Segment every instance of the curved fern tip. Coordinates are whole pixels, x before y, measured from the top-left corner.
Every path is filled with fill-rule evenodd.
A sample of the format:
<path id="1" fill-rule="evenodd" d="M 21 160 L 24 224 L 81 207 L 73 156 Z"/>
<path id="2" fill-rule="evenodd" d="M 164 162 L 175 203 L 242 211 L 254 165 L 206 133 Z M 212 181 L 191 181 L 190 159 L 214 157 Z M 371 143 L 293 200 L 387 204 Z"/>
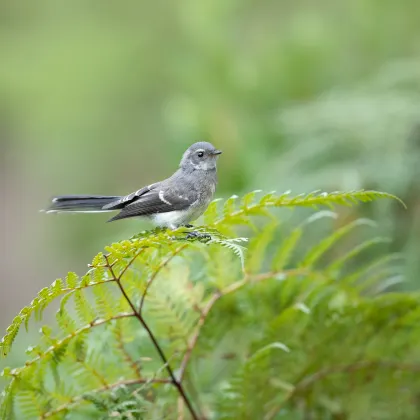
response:
<path id="1" fill-rule="evenodd" d="M 372 201 L 379 198 L 385 198 L 392 199 L 397 201 L 407 210 L 407 207 L 405 203 L 402 199 L 397 196 L 393 194 L 381 191 L 373 190 L 367 190 L 361 189 L 363 190 L 356 190 L 345 193 L 338 191 L 330 194 L 344 194 L 348 195 L 350 199 L 356 198 L 355 199 L 363 202 Z"/>

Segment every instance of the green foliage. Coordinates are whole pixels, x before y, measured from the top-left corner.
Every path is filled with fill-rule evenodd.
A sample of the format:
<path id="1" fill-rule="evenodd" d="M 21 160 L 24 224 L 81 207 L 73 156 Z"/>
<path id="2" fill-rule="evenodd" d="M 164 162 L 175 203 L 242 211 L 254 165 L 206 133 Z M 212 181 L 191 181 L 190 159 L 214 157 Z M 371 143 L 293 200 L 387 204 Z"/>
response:
<path id="1" fill-rule="evenodd" d="M 325 224 L 326 219 L 340 220 L 334 212 L 324 210 L 313 214 L 284 233 L 278 217 L 269 208 L 349 205 L 394 196 L 374 191 L 351 192 L 319 193 L 298 196 L 250 193 L 241 198 L 232 197 L 223 204 L 212 202 L 204 217 L 207 226 L 193 228 L 201 236 L 186 236 L 190 229 L 182 228 L 172 231 L 161 229 L 141 233 L 128 240 L 113 244 L 94 258 L 87 274 L 81 277 L 73 273 L 45 288 L 14 320 L 0 343 L 1 354 L 7 357 L 22 324 L 27 324 L 31 317 L 38 319 L 54 299 L 61 298 L 54 327 L 42 326 L 38 345 L 27 349 L 28 359 L 23 366 L 4 369 L 3 376 L 8 382 L 1 400 L 0 417 L 6 419 L 59 418 L 137 418 L 294 419 L 302 417 L 333 419 L 367 418 L 371 415 L 378 419 L 419 418 L 418 395 L 420 363 L 419 295 L 406 293 L 383 293 L 384 289 L 395 285 L 395 256 L 382 256 L 349 272 L 345 263 L 359 258 L 370 247 L 385 243 L 384 238 L 370 239 L 355 245 L 350 239 L 355 228 L 363 230 L 373 224 L 365 219 L 357 219 L 319 237 L 316 243 L 307 242 L 305 234 L 309 227 Z M 324 257 L 334 251 L 334 259 Z"/>

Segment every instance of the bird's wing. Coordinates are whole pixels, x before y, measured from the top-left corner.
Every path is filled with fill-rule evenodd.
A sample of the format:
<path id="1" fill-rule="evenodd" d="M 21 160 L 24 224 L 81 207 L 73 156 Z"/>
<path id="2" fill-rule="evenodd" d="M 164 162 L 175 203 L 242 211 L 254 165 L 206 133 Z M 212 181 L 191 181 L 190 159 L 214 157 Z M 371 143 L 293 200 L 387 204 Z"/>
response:
<path id="1" fill-rule="evenodd" d="M 172 188 L 157 188 L 144 193 L 134 201 L 122 208 L 121 212 L 109 220 L 111 221 L 126 218 L 141 216 L 145 216 L 158 213 L 164 213 L 174 211 L 186 210 L 197 198 L 197 192 L 193 189 L 188 190 Z"/>
<path id="2" fill-rule="evenodd" d="M 136 201 L 140 197 L 158 187 L 160 183 L 156 183 L 142 188 L 128 195 L 124 196 L 117 200 L 113 201 L 102 208 L 104 210 L 116 210 L 121 209 Z"/>

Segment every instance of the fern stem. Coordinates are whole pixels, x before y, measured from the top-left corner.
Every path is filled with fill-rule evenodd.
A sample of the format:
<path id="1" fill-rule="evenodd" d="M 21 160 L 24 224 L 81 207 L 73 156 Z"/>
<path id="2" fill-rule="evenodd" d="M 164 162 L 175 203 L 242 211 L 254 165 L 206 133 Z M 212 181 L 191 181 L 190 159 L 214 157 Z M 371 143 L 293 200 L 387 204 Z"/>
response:
<path id="1" fill-rule="evenodd" d="M 114 278 L 117 282 L 120 281 L 123 276 L 126 272 L 140 255 L 143 253 L 146 248 L 147 247 L 142 247 L 132 258 L 124 268 L 119 275 L 117 279 L 114 274 L 113 276 Z M 113 270 L 113 264 L 109 265 L 107 256 L 105 256 L 105 258 L 109 267 L 110 270 Z"/>
<path id="2" fill-rule="evenodd" d="M 181 397 L 184 401 L 191 415 L 194 420 L 200 420 L 196 413 L 185 391 L 181 382 L 176 377 L 172 369 L 169 364 L 168 360 L 163 351 L 156 338 L 140 312 L 136 309 L 134 304 L 129 297 L 127 293 L 121 283 L 121 276 L 117 277 L 114 272 L 113 268 L 109 265 L 108 256 L 105 255 L 105 259 L 106 259 L 111 276 L 114 278 L 121 292 L 129 305 L 133 311 L 134 315 L 139 321 L 148 334 L 166 369 L 171 379 L 172 384 L 176 387 Z M 133 263 L 135 259 L 139 254 L 138 252 L 132 259 L 128 265 L 129 266 Z M 180 248 L 179 252 L 182 250 Z"/>
<path id="3" fill-rule="evenodd" d="M 184 420 L 184 400 L 180 397 L 178 397 L 177 406 L 178 413 L 177 416 L 177 420 Z"/>
<path id="4" fill-rule="evenodd" d="M 108 283 L 114 282 L 116 280 L 112 279 L 109 279 L 105 280 L 100 281 L 102 282 L 92 283 L 88 283 L 90 284 L 76 286 L 72 288 L 68 287 L 62 289 L 61 291 L 63 294 L 66 293 L 72 293 L 78 290 L 82 290 L 96 286 L 102 285 Z"/>

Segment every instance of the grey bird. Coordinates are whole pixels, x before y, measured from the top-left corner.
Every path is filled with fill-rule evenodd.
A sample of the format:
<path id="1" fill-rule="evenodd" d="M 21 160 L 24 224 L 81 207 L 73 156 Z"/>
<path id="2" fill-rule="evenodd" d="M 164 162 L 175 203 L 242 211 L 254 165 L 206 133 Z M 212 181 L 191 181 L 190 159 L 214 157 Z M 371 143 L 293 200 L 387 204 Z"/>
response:
<path id="1" fill-rule="evenodd" d="M 216 189 L 217 181 L 216 165 L 218 157 L 222 152 L 214 147 L 210 142 L 199 142 L 190 146 L 184 153 L 177 171 L 170 177 L 142 188 L 137 191 L 125 196 L 77 195 L 71 195 L 57 196 L 52 199 L 52 203 L 47 213 L 67 212 L 94 213 L 101 212 L 120 211 L 108 221 L 138 217 L 150 218 L 157 226 L 174 229 L 180 226 L 187 225 L 199 217 L 205 211 L 212 199 Z"/>

